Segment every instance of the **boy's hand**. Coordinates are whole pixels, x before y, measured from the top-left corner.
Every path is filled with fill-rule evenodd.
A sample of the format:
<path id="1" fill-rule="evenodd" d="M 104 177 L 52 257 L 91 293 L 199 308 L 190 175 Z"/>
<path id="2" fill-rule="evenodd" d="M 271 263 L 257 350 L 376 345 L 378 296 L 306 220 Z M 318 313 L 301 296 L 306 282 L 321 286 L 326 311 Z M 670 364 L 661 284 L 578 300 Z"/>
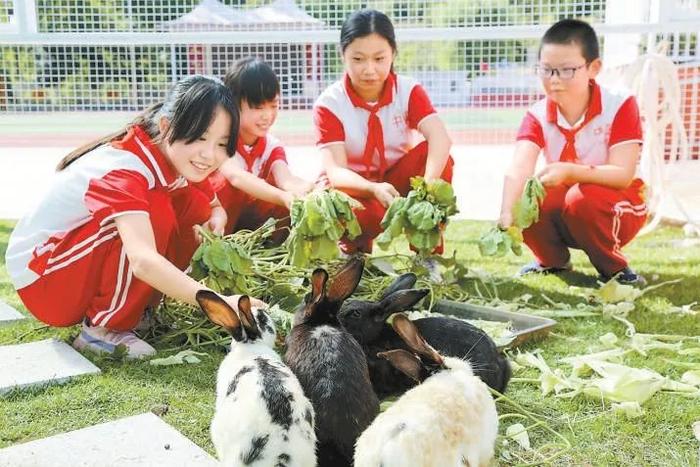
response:
<path id="1" fill-rule="evenodd" d="M 555 162 L 546 165 L 539 173 L 537 177 L 545 187 L 551 187 L 571 183 L 572 167 L 573 164 L 566 162 Z"/>
<path id="2" fill-rule="evenodd" d="M 372 193 L 377 200 L 385 207 L 388 207 L 394 199 L 400 195 L 393 185 L 389 183 L 385 182 L 378 182 L 372 184 Z"/>
<path id="3" fill-rule="evenodd" d="M 502 213 L 497 223 L 498 227 L 505 230 L 512 226 L 513 222 L 513 220 L 511 212 L 505 212 L 503 213 Z"/>

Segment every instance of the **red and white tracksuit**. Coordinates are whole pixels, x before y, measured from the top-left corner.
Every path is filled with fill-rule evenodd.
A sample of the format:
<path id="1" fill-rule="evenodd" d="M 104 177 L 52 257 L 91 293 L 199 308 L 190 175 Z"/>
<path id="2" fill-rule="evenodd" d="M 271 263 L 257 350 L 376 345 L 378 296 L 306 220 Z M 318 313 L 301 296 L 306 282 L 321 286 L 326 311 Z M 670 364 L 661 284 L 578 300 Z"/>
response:
<path id="1" fill-rule="evenodd" d="M 437 115 L 424 88 L 413 79 L 392 73 L 388 77 L 378 103 L 367 103 L 354 92 L 348 76 L 330 86 L 318 98 L 314 107 L 314 121 L 317 134 L 317 146 L 321 148 L 335 144 L 343 144 L 347 153 L 348 168 L 362 175 L 369 180 L 390 182 L 403 197 L 410 191 L 410 177 L 424 174 L 426 165 L 428 145 L 423 142 L 414 147 L 414 132 L 423 120 Z M 361 236 L 352 241 L 344 239 L 340 242 L 343 250 L 349 253 L 355 251 L 371 252 L 372 241 L 381 231 L 380 222 L 386 210 L 375 198 L 359 198 L 365 209 L 355 211 L 363 232 Z M 453 161 L 450 156 L 442 174 L 444 180 L 451 182 Z M 442 253 L 442 245 L 436 251 Z"/>
<path id="2" fill-rule="evenodd" d="M 539 221 L 523 232 L 525 242 L 542 265 L 549 267 L 562 267 L 569 261 L 569 247 L 584 250 L 595 268 L 603 275 L 612 276 L 627 266 L 627 261 L 620 249 L 633 239 L 646 221 L 647 209 L 644 199 L 644 183 L 637 177 L 629 187 L 620 190 L 598 185 L 579 183 L 569 186 L 559 186 L 547 189 L 547 195 L 541 208 Z M 581 122 L 572 128 L 561 115 L 555 103 L 546 98 L 534 105 L 523 120 L 516 139 L 531 141 L 542 148 L 547 163 L 562 161 L 594 166 L 607 164 L 610 149 L 621 144 L 642 144 L 641 122 L 636 101 L 631 95 L 612 92 L 591 81 L 591 102 Z"/>
<path id="3" fill-rule="evenodd" d="M 71 326 L 88 317 L 92 324 L 116 330 L 133 330 L 144 310 L 160 293 L 134 276 L 114 221 L 117 216 L 128 214 L 141 214 L 149 217 L 154 233 L 157 251 L 183 270 L 187 266 L 196 247 L 192 227 L 210 218 L 213 192 L 207 181 L 193 185 L 177 174 L 163 155 L 141 127 L 132 127 L 122 139 L 99 147 L 78 159 L 65 169 L 57 173 L 53 183 L 39 205 L 19 222 L 11 235 L 6 254 L 6 265 L 13 283 L 27 309 L 38 319 L 53 326 Z"/>
<path id="4" fill-rule="evenodd" d="M 228 215 L 228 219 L 225 231 L 227 234 L 243 229 L 255 230 L 271 217 L 278 219 L 288 216 L 289 212 L 285 207 L 257 199 L 234 187 L 217 172 L 210 177 L 218 198 Z M 279 140 L 270 135 L 258 139 L 253 146 L 246 146 L 238 139 L 237 153 L 232 158 L 245 167 L 247 171 L 266 181 L 269 185 L 278 186 L 272 171 L 273 165 L 278 162 L 287 164 L 285 151 Z"/>

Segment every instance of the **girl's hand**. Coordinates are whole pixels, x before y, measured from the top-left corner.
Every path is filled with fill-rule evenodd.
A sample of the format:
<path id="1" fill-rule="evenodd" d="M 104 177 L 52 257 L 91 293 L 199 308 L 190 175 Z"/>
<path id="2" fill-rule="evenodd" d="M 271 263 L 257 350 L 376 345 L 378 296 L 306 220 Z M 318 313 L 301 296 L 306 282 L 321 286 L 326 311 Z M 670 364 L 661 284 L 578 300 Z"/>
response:
<path id="1" fill-rule="evenodd" d="M 227 220 L 227 216 L 216 212 L 214 210 L 210 218 L 203 226 L 209 230 L 213 233 L 217 235 L 223 235 L 226 226 Z"/>
<path id="2" fill-rule="evenodd" d="M 293 194 L 295 198 L 299 198 L 303 197 L 314 189 L 315 187 L 314 183 L 305 180 L 299 179 L 298 180 L 290 184 L 288 191 Z"/>
<path id="3" fill-rule="evenodd" d="M 297 197 L 294 193 L 285 191 L 281 195 L 283 203 L 287 210 L 291 210 L 291 207 L 293 202 Z"/>
<path id="4" fill-rule="evenodd" d="M 385 207 L 389 207 L 389 206 L 395 198 L 401 196 L 392 184 L 385 182 L 378 182 L 372 184 L 372 193 L 377 200 Z"/>
<path id="5" fill-rule="evenodd" d="M 567 162 L 555 162 L 546 165 L 539 173 L 537 177 L 545 187 L 551 187 L 571 183 L 572 164 Z"/>
<path id="6" fill-rule="evenodd" d="M 241 296 L 242 295 L 232 295 L 228 296 L 222 296 L 223 299 L 238 313 L 238 302 Z M 268 306 L 266 303 L 256 298 L 250 297 L 251 306 L 255 308 L 267 308 Z"/>

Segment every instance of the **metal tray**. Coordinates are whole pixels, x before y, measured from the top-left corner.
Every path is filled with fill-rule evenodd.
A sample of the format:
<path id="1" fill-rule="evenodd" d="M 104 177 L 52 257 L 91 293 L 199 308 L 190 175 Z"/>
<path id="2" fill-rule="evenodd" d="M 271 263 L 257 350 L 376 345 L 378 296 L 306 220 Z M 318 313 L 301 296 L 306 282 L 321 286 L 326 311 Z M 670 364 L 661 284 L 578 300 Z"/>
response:
<path id="1" fill-rule="evenodd" d="M 456 316 L 460 318 L 504 322 L 510 322 L 513 329 L 513 339 L 507 344 L 500 346 L 500 348 L 512 348 L 530 340 L 537 340 L 545 337 L 557 322 L 552 319 L 519 313 L 500 310 L 496 308 L 446 300 L 439 300 L 433 308 L 433 312 Z"/>

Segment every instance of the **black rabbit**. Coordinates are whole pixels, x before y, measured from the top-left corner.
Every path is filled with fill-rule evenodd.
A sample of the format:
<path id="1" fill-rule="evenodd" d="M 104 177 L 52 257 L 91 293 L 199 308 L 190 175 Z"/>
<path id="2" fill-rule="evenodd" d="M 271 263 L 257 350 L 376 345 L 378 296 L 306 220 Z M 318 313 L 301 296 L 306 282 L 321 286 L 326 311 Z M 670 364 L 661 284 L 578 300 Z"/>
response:
<path id="1" fill-rule="evenodd" d="M 400 276 L 387 288 L 379 301 L 347 300 L 342 306 L 338 318 L 347 331 L 361 344 L 367 356 L 370 378 L 376 393 L 380 398 L 401 393 L 414 386 L 415 382 L 398 371 L 384 359 L 377 357 L 377 353 L 392 349 L 406 348 L 404 343 L 386 321 L 391 314 L 410 309 L 428 293 L 428 289 L 412 289 L 416 281 L 416 274 L 408 273 Z M 469 360 L 475 374 L 479 377 L 490 387 L 503 393 L 511 376 L 511 369 L 508 360 L 500 353 L 492 339 L 482 330 L 464 321 L 448 317 L 436 317 L 417 318 L 414 323 L 429 344 L 443 355 Z"/>
<path id="2" fill-rule="evenodd" d="M 351 466 L 355 441 L 366 427 L 371 423 L 379 411 L 379 402 L 373 390 L 369 377 L 366 358 L 359 344 L 339 323 L 337 315 L 343 302 L 355 289 L 361 278 L 364 265 L 363 258 L 353 258 L 329 282 L 327 271 L 316 268 L 311 277 L 312 292 L 305 297 L 305 302 L 297 312 L 295 324 L 288 336 L 285 361 L 296 375 L 307 397 L 312 401 L 316 414 L 316 430 L 318 442 L 318 465 L 332 467 Z"/>

